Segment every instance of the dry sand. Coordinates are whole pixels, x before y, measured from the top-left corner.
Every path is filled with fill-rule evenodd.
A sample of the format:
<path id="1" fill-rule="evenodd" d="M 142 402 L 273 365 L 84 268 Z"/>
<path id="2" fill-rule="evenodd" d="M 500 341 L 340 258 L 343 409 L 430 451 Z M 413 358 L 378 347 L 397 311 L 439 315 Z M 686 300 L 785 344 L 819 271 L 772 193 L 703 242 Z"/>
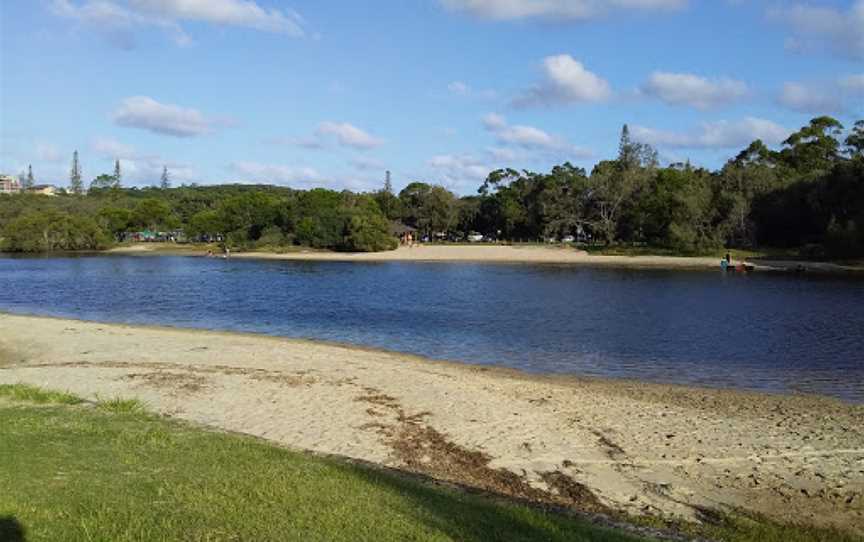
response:
<path id="1" fill-rule="evenodd" d="M 413 247 L 401 247 L 392 251 L 364 253 L 352 253 L 309 250 L 281 253 L 259 252 L 231 252 L 231 258 L 283 260 L 369 262 L 407 261 L 430 262 L 487 262 L 510 263 L 541 263 L 603 265 L 623 267 L 655 267 L 700 269 L 719 268 L 719 258 L 648 256 L 613 256 L 591 255 L 581 250 L 551 246 L 547 247 L 534 245 L 519 246 L 501 245 L 421 245 Z M 137 244 L 114 248 L 105 252 L 119 254 L 181 254 L 204 255 L 201 251 L 184 251 L 179 247 L 173 249 L 171 245 L 149 244 Z"/>
<path id="2" fill-rule="evenodd" d="M 23 382 L 76 393 L 86 397 L 136 397 L 162 413 L 209 426 L 256 435 L 290 447 L 370 461 L 494 491 L 591 511 L 641 514 L 699 520 L 701 508 L 721 509 L 740 508 L 763 513 L 778 520 L 842 526 L 864 533 L 864 407 L 819 397 L 771 395 L 614 381 L 527 376 L 513 371 L 442 362 L 375 350 L 243 334 L 101 324 L 0 314 L 0 383 Z"/>
<path id="3" fill-rule="evenodd" d="M 370 262 L 412 261 L 417 262 L 471 262 L 545 264 L 563 264 L 628 268 L 699 269 L 719 270 L 720 258 L 704 257 L 594 255 L 571 247 L 528 245 L 421 245 L 413 247 L 400 247 L 393 251 L 366 253 L 349 253 L 313 250 L 301 250 L 283 253 L 259 252 L 232 252 L 231 258 L 275 260 Z M 789 261 L 759 259 L 746 262 L 763 271 L 793 271 L 798 267 L 818 273 L 861 275 L 864 271 L 864 265 L 843 265 L 825 262 Z M 104 251 L 115 254 L 146 255 L 185 255 L 204 256 L 206 251 L 181 245 L 147 243 L 122 246 Z"/>

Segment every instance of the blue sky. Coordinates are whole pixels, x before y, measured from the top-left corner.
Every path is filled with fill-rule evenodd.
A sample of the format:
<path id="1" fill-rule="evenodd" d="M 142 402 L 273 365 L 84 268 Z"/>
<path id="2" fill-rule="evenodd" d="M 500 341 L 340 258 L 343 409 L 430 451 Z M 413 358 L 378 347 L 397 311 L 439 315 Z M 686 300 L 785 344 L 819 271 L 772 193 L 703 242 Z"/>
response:
<path id="1" fill-rule="evenodd" d="M 757 137 L 775 145 L 814 116 L 829 113 L 848 125 L 864 116 L 864 1 L 660 0 L 379 0 L 375 2 L 243 0 L 11 0 L 0 3 L 0 172 L 16 174 L 32 163 L 37 181 L 65 185 L 72 151 L 79 150 L 86 180 L 111 170 L 114 158 L 121 160 L 127 185 L 155 184 L 165 164 L 176 183 L 268 182 L 302 188 L 318 186 L 367 190 L 379 187 L 388 168 L 398 189 L 414 179 L 443 184 L 461 194 L 473 193 L 489 170 L 503 166 L 541 171 L 566 160 L 590 169 L 598 160 L 614 156 L 621 126 L 628 122 L 635 137 L 655 145 L 665 161 L 688 160 L 715 168 Z"/>

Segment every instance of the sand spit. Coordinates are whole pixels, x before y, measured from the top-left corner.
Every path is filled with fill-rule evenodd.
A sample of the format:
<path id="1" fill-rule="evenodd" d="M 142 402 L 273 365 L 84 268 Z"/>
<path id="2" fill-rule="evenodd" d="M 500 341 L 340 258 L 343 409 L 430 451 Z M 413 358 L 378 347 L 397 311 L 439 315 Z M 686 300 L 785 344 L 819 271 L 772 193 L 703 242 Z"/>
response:
<path id="1" fill-rule="evenodd" d="M 840 526 L 864 533 L 864 407 L 812 396 L 782 396 L 614 381 L 527 376 L 514 371 L 434 361 L 389 352 L 243 334 L 104 324 L 0 314 L 0 383 L 24 382 L 92 397 L 136 397 L 161 413 L 219 428 L 259 436 L 290 447 L 360 459 L 498 492 L 590 511 L 614 511 L 698 520 L 702 509 L 741 508 L 781 520 Z"/>

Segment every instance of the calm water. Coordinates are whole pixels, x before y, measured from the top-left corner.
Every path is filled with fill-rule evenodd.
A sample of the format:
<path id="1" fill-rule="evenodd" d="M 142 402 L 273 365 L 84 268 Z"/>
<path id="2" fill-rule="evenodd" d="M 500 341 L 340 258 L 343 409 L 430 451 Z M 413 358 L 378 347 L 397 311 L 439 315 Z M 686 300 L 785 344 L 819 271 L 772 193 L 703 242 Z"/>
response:
<path id="1" fill-rule="evenodd" d="M 790 392 L 799 391 L 823 393 L 858 402 L 864 401 L 864 281 L 776 275 L 728 276 L 719 272 L 676 272 L 517 265 L 390 263 L 373 264 L 251 261 L 172 257 L 75 257 L 55 258 L 0 259 L 0 311 L 110 321 L 238 330 L 368 345 L 444 359 L 509 366 L 529 371 L 634 378 L 657 381 Z"/>

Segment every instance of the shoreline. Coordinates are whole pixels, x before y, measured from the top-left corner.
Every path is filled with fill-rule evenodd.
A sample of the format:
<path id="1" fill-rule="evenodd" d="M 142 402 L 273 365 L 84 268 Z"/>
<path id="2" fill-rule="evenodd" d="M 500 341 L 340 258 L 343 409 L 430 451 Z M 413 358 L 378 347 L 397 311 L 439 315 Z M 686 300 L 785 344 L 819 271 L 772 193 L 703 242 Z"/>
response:
<path id="1" fill-rule="evenodd" d="M 12 312 L 0 309 L 0 323 L 4 317 L 23 318 L 69 322 L 155 331 L 180 332 L 196 335 L 224 334 L 258 340 L 269 340 L 298 347 L 311 347 L 322 346 L 364 353 L 396 357 L 408 362 L 420 365 L 438 365 L 456 370 L 465 370 L 469 372 L 487 374 L 494 377 L 528 381 L 538 383 L 573 385 L 602 385 L 623 390 L 634 390 L 646 397 L 653 394 L 668 393 L 682 396 L 693 391 L 708 395 L 715 393 L 727 395 L 738 395 L 747 400 L 757 400 L 764 397 L 793 398 L 799 401 L 811 400 L 817 403 L 830 403 L 861 408 L 864 414 L 864 402 L 849 401 L 836 396 L 792 390 L 788 391 L 730 387 L 668 382 L 627 377 L 600 376 L 563 372 L 535 372 L 508 366 L 434 357 L 376 346 L 314 338 L 292 337 L 261 332 L 202 327 L 188 327 L 165 324 L 148 324 L 101 320 L 91 320 L 71 317 L 47 315 L 36 313 Z M 0 356 L 0 370 L 4 366 Z"/>
<path id="2" fill-rule="evenodd" d="M 537 264 L 575 265 L 589 267 L 636 269 L 703 270 L 720 271 L 720 257 L 641 255 L 635 256 L 611 255 L 594 255 L 573 247 L 500 245 L 419 245 L 413 248 L 400 247 L 393 251 L 366 253 L 350 253 L 304 249 L 284 253 L 262 252 L 231 252 L 232 259 L 328 262 L 357 262 L 366 263 L 409 262 Z M 828 262 L 815 262 L 800 260 L 784 260 L 764 258 L 746 258 L 735 262 L 752 265 L 757 272 L 790 273 L 801 265 L 808 273 L 855 276 L 864 276 L 864 266 L 845 265 Z M 144 244 L 111 248 L 99 253 L 106 254 L 153 256 L 167 255 L 203 257 L 207 254 L 204 249 L 171 247 Z"/>
<path id="3" fill-rule="evenodd" d="M 585 489 L 596 503 L 616 512 L 698 521 L 698 507 L 750 510 L 780 521 L 802 520 L 864 532 L 864 450 L 864 407 L 821 396 L 787 395 L 579 377 L 536 375 L 514 370 L 436 360 L 373 349 L 254 334 L 104 323 L 0 313 L 0 383 L 22 382 L 73 392 L 86 397 L 135 397 L 159 412 L 216 428 L 254 435 L 294 448 L 358 459 L 485 489 L 490 480 L 518 480 L 522 486 L 554 496 L 562 479 Z M 480 470 L 464 472 L 466 458 Z"/>

